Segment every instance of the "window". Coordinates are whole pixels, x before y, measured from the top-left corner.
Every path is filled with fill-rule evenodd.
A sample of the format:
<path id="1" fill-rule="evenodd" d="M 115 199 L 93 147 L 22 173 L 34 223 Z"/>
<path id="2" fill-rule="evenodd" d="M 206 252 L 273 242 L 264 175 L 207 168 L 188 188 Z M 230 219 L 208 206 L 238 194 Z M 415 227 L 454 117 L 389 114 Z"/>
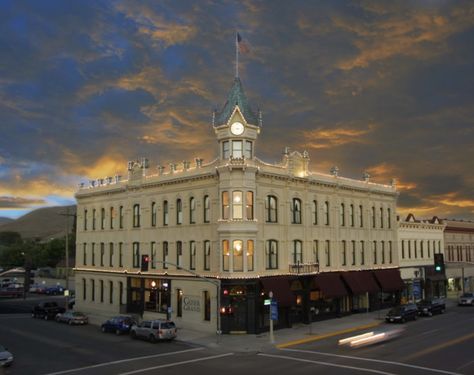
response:
<path id="1" fill-rule="evenodd" d="M 302 245 L 302 242 L 299 240 L 294 240 L 293 243 L 293 252 L 292 256 L 293 264 L 303 263 Z"/>
<path id="2" fill-rule="evenodd" d="M 222 243 L 222 252 L 223 260 L 222 258 L 223 270 L 225 271 L 229 271 L 230 258 L 230 254 L 229 241 L 227 240 L 223 240 Z"/>
<path id="3" fill-rule="evenodd" d="M 417 243 L 419 241 L 415 240 L 414 241 L 414 257 L 415 259 L 418 258 L 418 254 Z"/>
<path id="4" fill-rule="evenodd" d="M 92 230 L 95 230 L 96 228 L 96 209 L 93 209 L 92 214 Z"/>
<path id="5" fill-rule="evenodd" d="M 194 197 L 191 197 L 189 203 L 189 218 L 190 224 L 194 224 L 195 222 L 196 202 Z"/>
<path id="6" fill-rule="evenodd" d="M 354 227 L 355 223 L 354 212 L 354 206 L 352 203 L 350 206 L 350 223 L 351 227 Z"/>
<path id="7" fill-rule="evenodd" d="M 411 240 L 408 240 L 408 258 L 411 259 Z"/>
<path id="8" fill-rule="evenodd" d="M 196 245 L 195 241 L 190 241 L 190 264 L 189 268 L 192 270 L 195 270 L 196 268 Z"/>
<path id="9" fill-rule="evenodd" d="M 95 301 L 95 280 L 93 279 L 91 279 L 91 301 Z"/>
<path id="10" fill-rule="evenodd" d="M 430 242 L 428 239 L 427 244 L 428 259 L 429 258 L 431 258 L 431 253 Z"/>
<path id="11" fill-rule="evenodd" d="M 341 226 L 345 226 L 345 206 L 343 202 L 340 206 L 340 224 Z"/>
<path id="12" fill-rule="evenodd" d="M 351 242 L 352 242 L 352 265 L 355 265 L 356 263 L 356 243 L 353 239 Z"/>
<path id="13" fill-rule="evenodd" d="M 110 242 L 109 245 L 109 266 L 112 267 L 113 267 L 114 250 L 114 243 Z"/>
<path id="14" fill-rule="evenodd" d="M 183 256 L 182 243 L 181 241 L 177 241 L 176 244 L 176 257 L 177 255 L 176 262 L 177 266 L 180 267 L 184 264 L 182 264 L 183 260 Z"/>
<path id="15" fill-rule="evenodd" d="M 375 228 L 376 226 L 376 221 L 375 208 L 373 205 L 371 213 L 372 219 L 372 228 Z"/>
<path id="16" fill-rule="evenodd" d="M 242 145 L 242 141 L 232 141 L 232 157 L 235 158 L 242 158 L 243 154 Z"/>
<path id="17" fill-rule="evenodd" d="M 278 242 L 275 240 L 268 240 L 266 243 L 266 269 L 277 269 L 278 267 Z"/>
<path id="18" fill-rule="evenodd" d="M 385 241 L 381 241 L 381 263 L 384 264 L 385 264 Z"/>
<path id="19" fill-rule="evenodd" d="M 101 230 L 104 230 L 105 228 L 105 219 L 106 221 L 105 214 L 105 208 L 101 208 Z"/>
<path id="20" fill-rule="evenodd" d="M 208 240 L 204 241 L 204 270 L 210 270 L 210 255 L 211 249 L 210 242 L 211 241 Z"/>
<path id="21" fill-rule="evenodd" d="M 105 249 L 105 245 L 104 243 L 100 243 L 100 266 L 103 267 L 104 265 Z"/>
<path id="22" fill-rule="evenodd" d="M 210 321 L 211 317 L 211 300 L 209 291 L 205 291 L 203 292 L 204 308 L 204 320 L 206 321 Z"/>
<path id="23" fill-rule="evenodd" d="M 301 224 L 302 220 L 301 213 L 301 200 L 297 198 L 293 198 L 292 207 L 292 223 L 295 224 Z"/>
<path id="24" fill-rule="evenodd" d="M 347 262 L 346 255 L 346 242 L 347 241 L 343 240 L 341 246 L 341 263 L 344 267 L 346 264 L 346 260 Z"/>
<path id="25" fill-rule="evenodd" d="M 318 240 L 314 240 L 313 243 L 313 262 L 318 264 L 319 266 L 319 242 Z"/>
<path id="26" fill-rule="evenodd" d="M 222 144 L 222 151 L 223 159 L 229 159 L 230 154 L 229 149 L 229 141 L 224 141 Z"/>
<path id="27" fill-rule="evenodd" d="M 168 201 L 164 200 L 166 201 L 163 201 L 163 225 L 166 226 L 168 225 L 169 221 L 169 212 Z"/>
<path id="28" fill-rule="evenodd" d="M 152 269 L 156 269 L 157 268 L 156 263 L 156 242 L 151 242 L 150 246 L 151 262 L 151 267 Z"/>
<path id="29" fill-rule="evenodd" d="M 389 263 L 392 264 L 393 262 L 393 254 L 392 245 L 392 241 L 389 241 Z"/>
<path id="30" fill-rule="evenodd" d="M 209 223 L 210 221 L 210 199 L 208 195 L 204 196 L 204 221 L 205 223 Z"/>
<path id="31" fill-rule="evenodd" d="M 100 289 L 100 302 L 103 303 L 104 301 L 104 284 L 103 280 L 101 280 L 99 281 Z"/>
<path id="32" fill-rule="evenodd" d="M 87 231 L 88 227 L 88 221 L 87 223 L 88 216 L 87 218 L 88 212 L 88 210 L 84 210 L 84 221 L 83 223 L 84 231 Z"/>
<path id="33" fill-rule="evenodd" d="M 225 192 L 222 192 L 222 219 L 224 220 L 228 220 L 229 218 L 230 205 L 229 200 L 229 194 L 227 191 L 223 191 Z"/>
<path id="34" fill-rule="evenodd" d="M 267 222 L 276 223 L 278 219 L 277 218 L 277 198 L 274 196 L 267 196 L 266 207 L 266 220 Z"/>
<path id="35" fill-rule="evenodd" d="M 316 225 L 318 224 L 318 204 L 316 200 L 313 200 L 312 212 L 313 220 L 313 224 Z"/>
<path id="36" fill-rule="evenodd" d="M 330 267 L 331 263 L 330 250 L 330 242 L 331 241 L 327 240 L 325 242 L 325 250 L 326 266 L 329 267 Z"/>
<path id="37" fill-rule="evenodd" d="M 86 280 L 84 279 L 82 279 L 82 288 L 83 300 L 86 300 L 87 294 L 87 289 Z"/>
<path id="38" fill-rule="evenodd" d="M 182 224 L 183 220 L 182 202 L 181 199 L 177 199 L 176 204 L 176 214 L 177 214 L 176 219 L 177 221 L 176 220 L 177 225 L 178 225 Z"/>
<path id="39" fill-rule="evenodd" d="M 163 268 L 166 269 L 168 268 L 168 257 L 169 255 L 168 242 L 164 241 L 163 244 Z"/>
<path id="40" fill-rule="evenodd" d="M 123 303 L 123 282 L 120 281 L 119 284 L 119 292 L 118 290 L 119 296 L 119 304 L 122 305 Z"/>
<path id="41" fill-rule="evenodd" d="M 87 244 L 85 243 L 83 243 L 83 264 L 84 266 L 87 265 Z"/>
<path id="42" fill-rule="evenodd" d="M 178 317 L 182 317 L 182 309 L 183 295 L 183 291 L 180 289 L 176 289 L 177 303 L 177 307 L 176 312 L 177 310 L 177 315 Z"/>
<path id="43" fill-rule="evenodd" d="M 241 240 L 234 240 L 233 243 L 233 271 L 243 271 L 243 241 Z"/>
<path id="44" fill-rule="evenodd" d="M 359 205 L 359 226 L 362 227 L 363 227 L 363 206 L 361 205 Z"/>
<path id="45" fill-rule="evenodd" d="M 327 200 L 324 205 L 324 209 L 325 225 L 329 226 L 330 225 L 329 208 L 329 203 Z"/>
<path id="46" fill-rule="evenodd" d="M 243 204 L 242 199 L 243 201 L 243 195 L 241 191 L 233 191 L 232 194 L 232 218 L 235 219 L 243 219 Z"/>
<path id="47" fill-rule="evenodd" d="M 360 264 L 363 265 L 365 264 L 365 245 L 364 241 L 360 241 Z"/>
<path id="48" fill-rule="evenodd" d="M 133 242 L 133 267 L 135 268 L 139 268 L 140 266 L 140 253 L 139 242 Z"/>
<path id="49" fill-rule="evenodd" d="M 140 206 L 139 204 L 135 204 L 133 207 L 133 227 L 135 228 L 140 227 Z"/>
<path id="50" fill-rule="evenodd" d="M 121 241 L 119 244 L 119 267 L 123 267 L 123 244 Z"/>
<path id="51" fill-rule="evenodd" d="M 119 209 L 119 228 L 122 229 L 123 229 L 124 213 L 123 206 L 120 206 Z"/>
<path id="52" fill-rule="evenodd" d="M 245 141 L 244 157 L 247 159 L 251 159 L 252 157 L 252 142 L 250 141 Z"/>
<path id="53" fill-rule="evenodd" d="M 383 207 L 380 207 L 380 228 L 384 228 L 384 220 L 383 211 Z"/>
<path id="54" fill-rule="evenodd" d="M 424 256 L 424 242 L 422 239 L 420 242 L 420 257 L 423 258 Z"/>
<path id="55" fill-rule="evenodd" d="M 391 229 L 391 210 L 389 207 L 387 210 L 387 218 L 388 228 Z"/>
<path id="56" fill-rule="evenodd" d="M 247 261 L 247 271 L 253 271 L 254 269 L 254 241 L 252 240 L 248 240 L 247 243 L 247 251 L 246 255 Z"/>
<path id="57" fill-rule="evenodd" d="M 113 228 L 114 230 L 114 222 L 115 214 L 114 207 L 110 207 L 110 214 L 109 223 L 111 231 Z"/>
<path id="58" fill-rule="evenodd" d="M 113 304 L 113 282 L 111 281 L 109 281 L 109 303 L 112 304 Z"/>
<path id="59" fill-rule="evenodd" d="M 251 191 L 247 191 L 246 196 L 246 216 L 247 220 L 253 220 L 254 218 L 253 199 L 253 192 Z"/>
<path id="60" fill-rule="evenodd" d="M 155 227 L 156 225 L 156 221 L 157 213 L 156 204 L 157 203 L 153 202 L 151 204 L 151 226 Z"/>
<path id="61" fill-rule="evenodd" d="M 373 241 L 373 263 L 376 264 L 377 264 L 377 242 L 375 241 Z"/>
<path id="62" fill-rule="evenodd" d="M 91 246 L 91 256 L 92 266 L 95 266 L 95 243 L 92 243 Z"/>

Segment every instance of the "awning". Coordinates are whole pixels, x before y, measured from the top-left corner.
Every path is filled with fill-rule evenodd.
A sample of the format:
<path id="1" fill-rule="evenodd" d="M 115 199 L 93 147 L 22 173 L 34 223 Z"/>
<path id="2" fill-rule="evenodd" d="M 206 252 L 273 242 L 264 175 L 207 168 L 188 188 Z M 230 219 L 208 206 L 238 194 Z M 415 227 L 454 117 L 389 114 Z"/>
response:
<path id="1" fill-rule="evenodd" d="M 340 272 L 328 272 L 319 274 L 314 277 L 314 284 L 320 289 L 324 296 L 329 297 L 340 297 L 348 295 L 348 292 L 343 283 L 340 277 Z"/>
<path id="2" fill-rule="evenodd" d="M 375 293 L 381 290 L 380 289 L 370 271 L 351 271 L 349 272 L 342 272 L 341 275 L 348 286 L 352 292 L 353 295 L 369 293 Z"/>
<path id="3" fill-rule="evenodd" d="M 277 300 L 278 304 L 285 307 L 291 306 L 295 304 L 295 297 L 290 287 L 290 283 L 291 279 L 282 275 L 281 277 L 270 277 L 260 278 L 264 290 L 267 294 L 271 291 L 273 294 L 273 298 Z"/>
<path id="4" fill-rule="evenodd" d="M 387 291 L 388 292 L 401 291 L 404 287 L 404 283 L 401 278 L 399 269 L 394 268 L 392 269 L 382 269 L 373 271 L 374 275 L 380 286 L 383 292 Z"/>

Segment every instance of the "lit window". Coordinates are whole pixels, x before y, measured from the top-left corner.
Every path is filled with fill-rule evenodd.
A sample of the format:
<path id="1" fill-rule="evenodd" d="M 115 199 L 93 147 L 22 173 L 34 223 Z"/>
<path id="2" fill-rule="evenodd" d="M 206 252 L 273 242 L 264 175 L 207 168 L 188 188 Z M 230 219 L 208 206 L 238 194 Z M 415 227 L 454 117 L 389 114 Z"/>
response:
<path id="1" fill-rule="evenodd" d="M 227 240 L 223 240 L 222 243 L 222 252 L 223 260 L 222 258 L 223 270 L 225 271 L 229 271 L 230 258 L 230 254 L 229 241 Z"/>
<path id="2" fill-rule="evenodd" d="M 232 194 L 232 218 L 235 219 L 243 219 L 243 195 L 241 191 L 233 191 Z"/>
<path id="3" fill-rule="evenodd" d="M 254 218 L 253 199 L 253 192 L 249 191 L 246 194 L 246 216 L 247 220 L 253 220 Z"/>
<path id="4" fill-rule="evenodd" d="M 230 205 L 229 198 L 229 194 L 227 191 L 223 191 L 225 192 L 222 192 L 222 219 L 224 220 L 228 220 L 229 218 Z"/>
<path id="5" fill-rule="evenodd" d="M 233 243 L 233 271 L 243 271 L 243 241 L 241 240 L 234 240 Z"/>
<path id="6" fill-rule="evenodd" d="M 248 240 L 247 243 L 247 250 L 246 254 L 247 262 L 247 271 L 253 271 L 254 269 L 254 241 L 252 240 Z"/>

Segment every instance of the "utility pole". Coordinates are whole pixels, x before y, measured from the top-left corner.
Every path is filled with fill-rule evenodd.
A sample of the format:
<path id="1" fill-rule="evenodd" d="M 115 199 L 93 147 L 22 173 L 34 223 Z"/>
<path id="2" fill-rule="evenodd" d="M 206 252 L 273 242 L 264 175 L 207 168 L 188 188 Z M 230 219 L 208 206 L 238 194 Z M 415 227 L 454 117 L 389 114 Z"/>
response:
<path id="1" fill-rule="evenodd" d="M 66 229 L 65 250 L 65 265 L 66 273 L 65 277 L 66 277 L 65 283 L 66 299 L 66 309 L 70 308 L 69 307 L 69 242 L 68 238 L 69 234 L 69 217 L 75 217 L 75 214 L 69 214 L 69 207 L 66 207 L 66 213 L 64 214 L 60 214 L 61 216 L 65 216 L 66 218 Z"/>

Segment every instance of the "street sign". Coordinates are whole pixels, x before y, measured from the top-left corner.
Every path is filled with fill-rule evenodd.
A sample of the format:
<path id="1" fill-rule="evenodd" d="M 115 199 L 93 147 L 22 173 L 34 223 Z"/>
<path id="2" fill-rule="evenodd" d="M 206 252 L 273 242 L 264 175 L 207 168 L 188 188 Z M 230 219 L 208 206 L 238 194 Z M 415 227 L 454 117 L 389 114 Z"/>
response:
<path id="1" fill-rule="evenodd" d="M 273 322 L 274 321 L 278 320 L 278 308 L 277 301 L 273 300 L 271 301 L 270 310 L 270 318 Z"/>
<path id="2" fill-rule="evenodd" d="M 271 304 L 271 299 L 265 299 L 264 302 L 265 307 L 266 306 Z"/>

